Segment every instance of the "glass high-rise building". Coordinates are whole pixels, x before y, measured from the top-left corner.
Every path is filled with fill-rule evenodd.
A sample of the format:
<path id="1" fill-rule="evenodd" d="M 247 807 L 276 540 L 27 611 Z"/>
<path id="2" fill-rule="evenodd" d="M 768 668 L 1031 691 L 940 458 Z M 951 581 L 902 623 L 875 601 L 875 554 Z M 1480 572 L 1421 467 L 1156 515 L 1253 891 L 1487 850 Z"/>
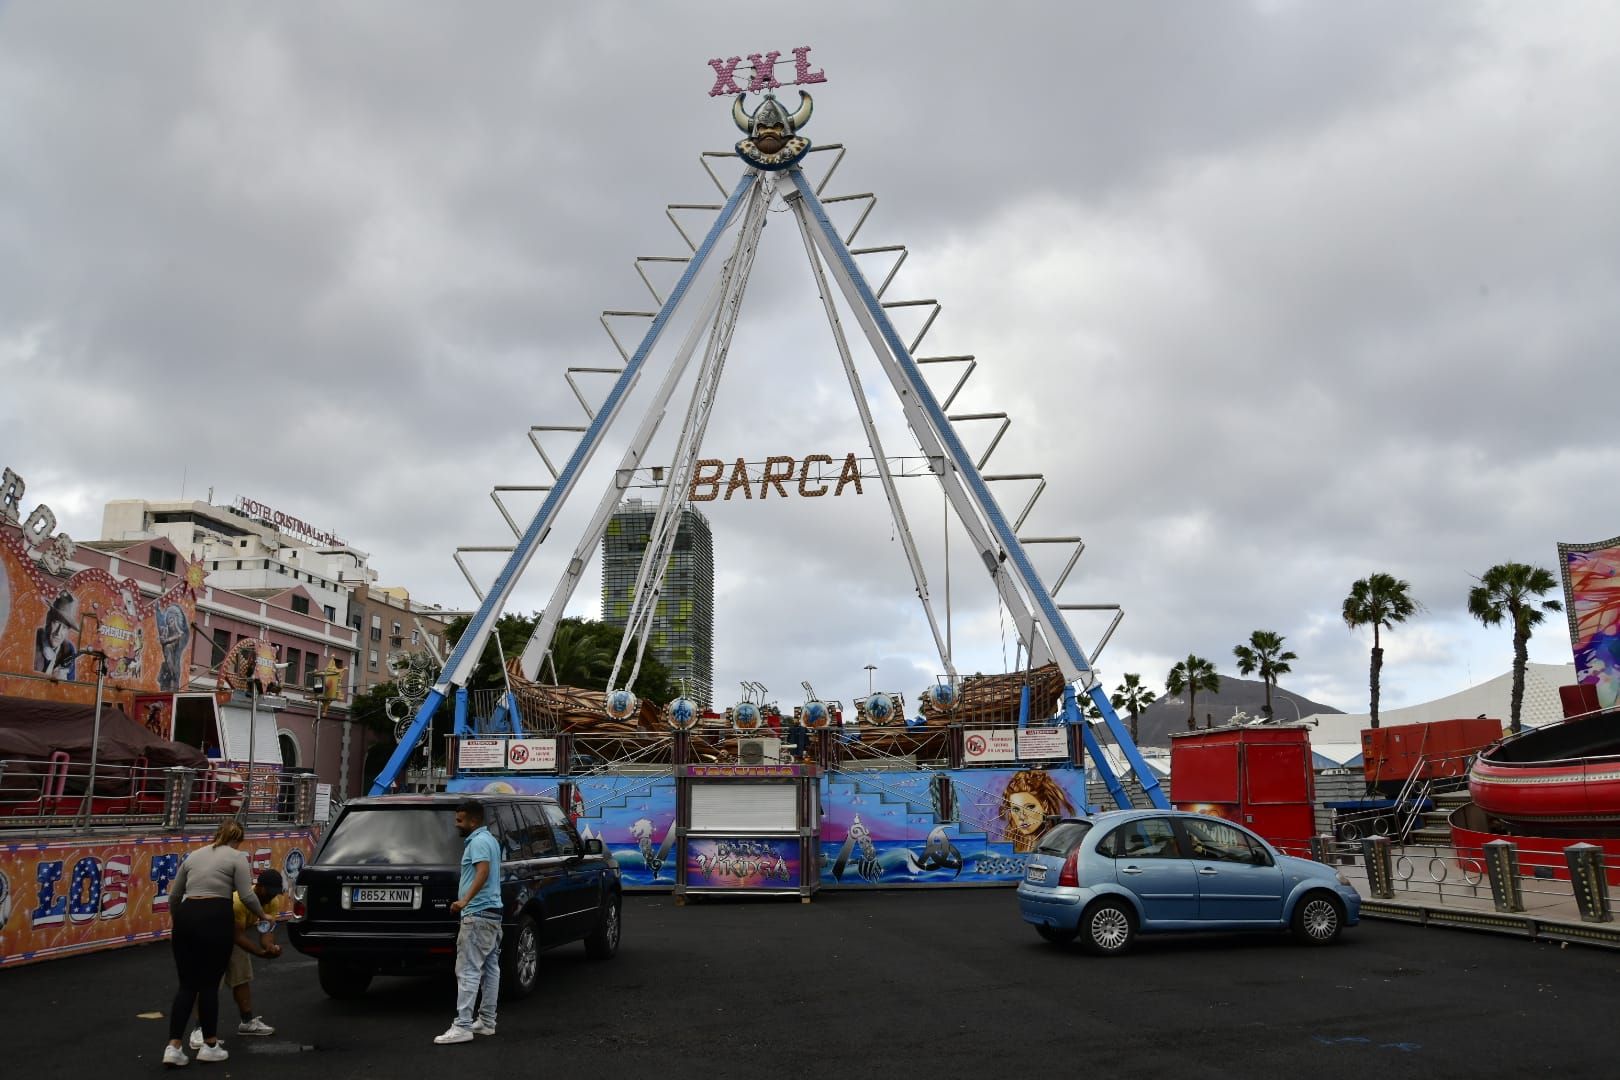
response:
<path id="1" fill-rule="evenodd" d="M 707 708 L 713 701 L 713 640 L 714 566 L 712 536 L 707 519 L 696 510 L 684 508 L 649 634 L 648 649 L 679 679 L 685 680 L 688 695 Z M 630 498 L 612 515 L 603 538 L 602 621 L 623 628 L 628 621 L 635 582 L 646 549 L 657 510 L 657 505 Z"/>

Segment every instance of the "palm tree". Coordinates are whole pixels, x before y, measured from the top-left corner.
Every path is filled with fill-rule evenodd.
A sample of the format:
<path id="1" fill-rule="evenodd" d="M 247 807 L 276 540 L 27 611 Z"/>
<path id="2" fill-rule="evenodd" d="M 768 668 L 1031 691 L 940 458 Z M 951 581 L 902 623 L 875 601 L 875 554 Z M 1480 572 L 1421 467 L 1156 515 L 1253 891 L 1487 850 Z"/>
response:
<path id="1" fill-rule="evenodd" d="M 1372 728 L 1379 728 L 1378 711 L 1383 650 L 1381 646 L 1380 628 L 1390 628 L 1412 616 L 1421 606 L 1410 594 L 1410 583 L 1385 573 L 1375 573 L 1355 582 L 1343 604 L 1342 616 L 1347 626 L 1352 629 L 1370 625 L 1373 629 L 1373 642 L 1370 661 L 1370 720 Z"/>
<path id="2" fill-rule="evenodd" d="M 1498 626 L 1506 619 L 1512 620 L 1514 655 L 1510 704 L 1510 727 L 1515 734 L 1521 730 L 1521 714 L 1528 643 L 1534 627 L 1544 620 L 1546 612 L 1563 610 L 1561 602 L 1555 599 L 1539 600 L 1543 595 L 1558 586 L 1558 581 L 1548 569 L 1510 562 L 1490 567 L 1468 595 L 1467 604 L 1469 612 L 1486 626 Z"/>
<path id="3" fill-rule="evenodd" d="M 1239 673 L 1246 676 L 1259 673 L 1265 685 L 1265 715 L 1268 723 L 1274 719 L 1272 700 L 1273 690 L 1280 676 L 1291 673 L 1291 661 L 1298 658 L 1295 653 L 1283 649 L 1285 638 L 1276 632 L 1261 630 L 1252 631 L 1248 644 L 1235 646 L 1234 653 L 1237 659 Z"/>
<path id="4" fill-rule="evenodd" d="M 1220 678 L 1211 662 L 1190 653 L 1186 660 L 1178 662 L 1171 670 L 1166 679 L 1166 691 L 1172 695 L 1187 694 L 1189 710 L 1188 730 L 1196 730 L 1195 703 L 1198 691 L 1218 692 L 1220 688 Z"/>
<path id="5" fill-rule="evenodd" d="M 1110 703 L 1116 712 L 1123 711 L 1127 712 L 1130 720 L 1129 729 L 1132 741 L 1136 743 L 1139 739 L 1139 715 L 1154 702 L 1156 694 L 1143 683 L 1139 674 L 1133 673 L 1126 673 L 1121 684 L 1110 698 Z"/>

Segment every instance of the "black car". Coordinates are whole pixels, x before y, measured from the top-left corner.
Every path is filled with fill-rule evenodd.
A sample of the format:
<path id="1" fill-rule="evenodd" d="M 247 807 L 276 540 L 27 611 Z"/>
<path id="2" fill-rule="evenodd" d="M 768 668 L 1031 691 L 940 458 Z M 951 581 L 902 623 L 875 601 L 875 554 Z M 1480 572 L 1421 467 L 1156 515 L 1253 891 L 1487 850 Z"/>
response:
<path id="1" fill-rule="evenodd" d="M 621 879 L 617 864 L 598 839 L 582 840 L 557 802 L 549 798 L 512 795 L 396 795 L 350 801 L 292 887 L 295 915 L 288 932 L 295 948 L 317 959 L 321 986 L 333 998 L 362 995 L 376 974 L 417 974 L 453 971 L 459 920 L 449 907 L 457 898 L 463 841 L 454 826 L 455 806 L 472 797 L 484 805 L 485 823 L 502 847 L 501 882 L 503 906 L 502 995 L 521 998 L 536 986 L 540 951 L 581 940 L 591 958 L 607 959 L 616 953 L 621 933 Z"/>

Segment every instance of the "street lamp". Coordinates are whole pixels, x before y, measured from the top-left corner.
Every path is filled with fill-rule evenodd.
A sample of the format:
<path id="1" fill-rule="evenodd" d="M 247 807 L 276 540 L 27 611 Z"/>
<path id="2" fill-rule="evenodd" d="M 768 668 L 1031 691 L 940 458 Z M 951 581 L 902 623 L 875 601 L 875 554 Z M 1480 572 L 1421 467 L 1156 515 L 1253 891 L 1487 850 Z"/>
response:
<path id="1" fill-rule="evenodd" d="M 1302 723 L 1303 719 L 1297 703 L 1290 698 L 1274 691 L 1273 700 L 1282 700 L 1291 705 L 1296 715 L 1296 722 Z"/>

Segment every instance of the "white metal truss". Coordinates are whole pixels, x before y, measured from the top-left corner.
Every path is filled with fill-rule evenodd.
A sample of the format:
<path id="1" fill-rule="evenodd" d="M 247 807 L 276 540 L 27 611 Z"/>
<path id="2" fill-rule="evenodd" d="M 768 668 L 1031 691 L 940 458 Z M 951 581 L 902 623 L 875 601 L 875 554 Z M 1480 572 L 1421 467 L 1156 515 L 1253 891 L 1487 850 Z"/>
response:
<path id="1" fill-rule="evenodd" d="M 1041 473 L 984 473 L 1012 422 L 1005 412 L 949 412 L 978 365 L 973 355 L 915 356 L 942 309 L 937 300 L 884 298 L 908 252 L 901 245 L 850 247 L 877 203 L 872 192 L 820 197 L 844 155 L 841 144 L 812 150 L 837 153 L 823 179 L 813 185 L 800 165 L 785 170 L 792 187 L 785 200 L 794 213 L 911 570 L 947 671 L 954 673 L 947 636 L 942 639 L 928 596 L 926 579 L 826 281 L 829 271 L 900 402 L 906 421 L 1008 612 L 1033 666 L 1055 659 L 1069 684 L 1079 686 L 1098 704 L 1111 733 L 1141 778 L 1151 780 L 1134 745 L 1101 691 L 1087 653 L 1075 640 L 1063 611 L 1113 611 L 1115 617 L 1096 648 L 1104 646 L 1121 616 L 1116 605 L 1058 604 L 1055 598 L 1084 549 L 1079 537 L 1020 537 L 1018 533 L 1047 484 Z M 721 238 L 747 204 L 732 256 L 666 376 L 521 658 L 525 674 L 537 675 L 560 617 L 630 478 L 642 460 L 706 329 L 708 345 L 649 545 L 640 569 L 631 615 L 615 666 L 614 682 L 628 641 L 650 624 L 701 441 L 777 176 L 746 169 L 729 194 L 709 162 L 734 155 L 716 152 L 701 155 L 702 166 L 727 199 L 723 204 L 672 204 L 665 212 L 688 248 L 688 255 L 639 257 L 634 268 L 660 308 L 604 311 L 601 322 L 624 363 L 623 368 L 570 367 L 564 376 L 587 418 L 587 425 L 534 425 L 527 433 L 550 476 L 550 485 L 501 485 L 490 494 L 517 539 L 511 547 L 458 547 L 455 558 L 482 602 L 373 791 L 385 790 L 450 689 L 464 686 L 511 592 L 639 378 L 657 342 Z M 1024 548 L 1043 544 L 1072 545 L 1072 552 L 1053 586 L 1042 583 Z M 486 590 L 475 583 L 461 555 L 472 552 L 504 553 L 506 565 Z M 1034 483 L 1033 491 L 1012 521 L 1001 512 L 989 483 Z M 542 503 L 522 530 L 500 495 L 517 491 L 541 493 Z M 964 366 L 942 403 L 923 376 L 925 365 Z M 960 438 L 957 424 L 995 424 L 985 449 L 972 454 Z M 612 375 L 615 382 L 602 401 L 593 405 L 574 377 Z M 701 211 L 715 215 L 703 239 L 695 244 L 676 212 Z M 662 294 L 646 269 L 661 262 L 682 267 L 678 282 Z M 858 268 L 856 257 L 892 259 L 877 291 Z M 639 345 L 631 351 L 613 330 L 616 320 L 646 321 Z M 908 342 L 901 337 L 890 313 L 923 312 L 920 327 Z M 578 436 L 560 468 L 545 443 L 555 435 Z M 857 219 L 842 235 L 828 216 L 828 206 L 850 205 Z M 1149 798 L 1163 806 L 1163 795 L 1150 785 Z"/>

